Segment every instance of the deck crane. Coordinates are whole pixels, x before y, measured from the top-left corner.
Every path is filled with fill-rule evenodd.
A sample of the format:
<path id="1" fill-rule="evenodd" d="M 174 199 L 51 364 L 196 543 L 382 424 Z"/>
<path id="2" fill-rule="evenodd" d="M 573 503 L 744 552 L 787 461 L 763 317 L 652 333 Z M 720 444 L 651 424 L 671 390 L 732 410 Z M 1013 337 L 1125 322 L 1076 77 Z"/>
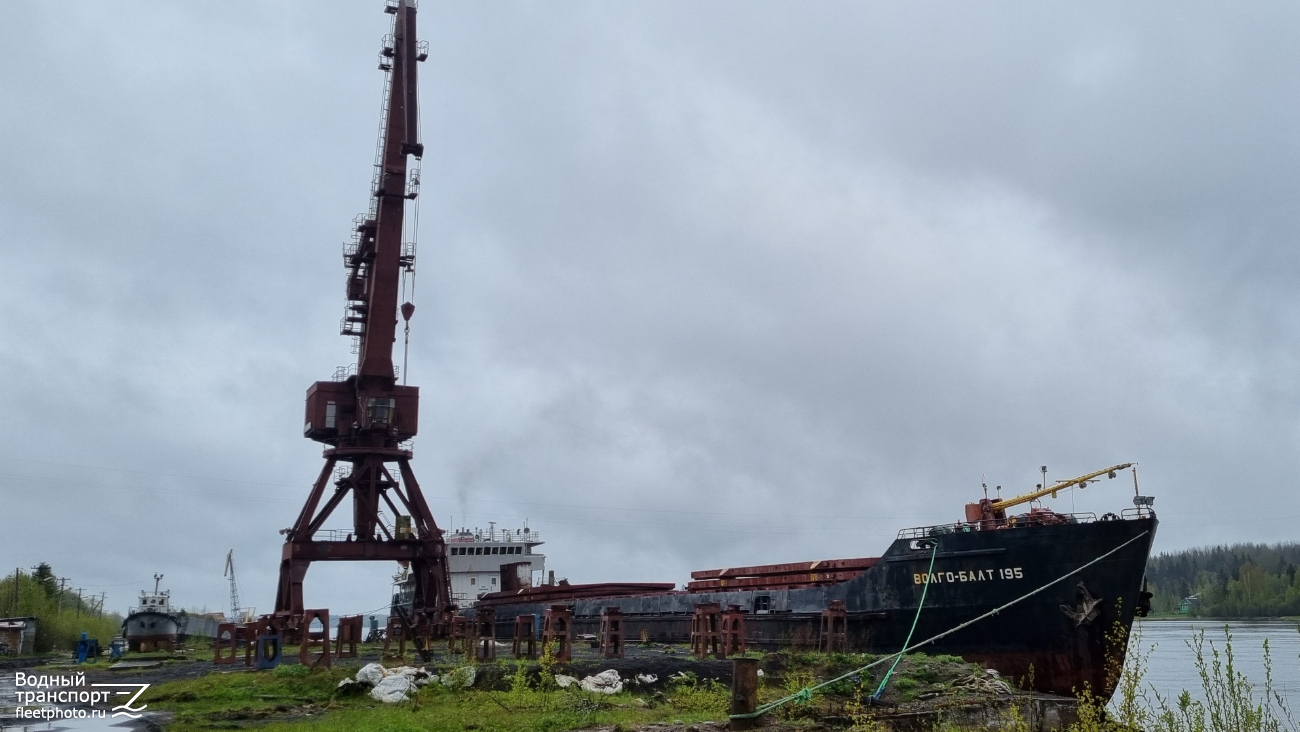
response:
<path id="1" fill-rule="evenodd" d="M 391 33 L 385 38 L 378 62 L 388 79 L 380 141 L 368 212 L 357 218 L 351 243 L 344 246 L 347 306 L 340 333 L 354 339 L 355 364 L 339 370 L 332 381 L 317 381 L 307 391 L 304 436 L 324 444 L 324 464 L 296 521 L 285 533 L 275 608 L 276 621 L 294 628 L 304 619 L 303 580 L 312 561 L 397 561 L 408 567 L 414 579 L 414 596 L 405 631 L 419 638 L 443 637 L 453 612 L 445 542 L 410 466 L 413 455 L 408 441 L 417 434 L 419 388 L 397 382 L 393 354 L 399 312 L 408 325 L 415 306 L 398 301 L 404 274 L 414 272 L 415 236 L 404 242 L 404 219 L 408 202 L 413 206 L 419 191 L 418 162 L 424 155 L 418 128 L 417 62 L 427 59 L 427 45 L 416 40 L 416 0 L 385 0 L 385 11 L 393 16 Z M 350 530 L 322 532 L 323 524 L 349 496 L 352 516 Z M 379 517 L 384 507 L 397 517 L 392 530 Z M 409 157 L 417 161 L 408 172 Z"/>
<path id="2" fill-rule="evenodd" d="M 1057 483 L 1050 486 L 1039 484 L 1033 492 L 1011 498 L 990 500 L 986 497 L 978 502 L 968 503 L 965 508 L 966 521 L 984 528 L 992 528 L 1004 525 L 1007 520 L 1006 510 L 1048 496 L 1055 498 L 1060 491 L 1076 488 L 1086 488 L 1088 484 L 1103 476 L 1114 479 L 1118 472 L 1128 469 L 1134 469 L 1135 493 L 1137 484 L 1135 463 L 1123 463 Z M 1149 497 L 1137 496 L 1147 502 L 1134 502 L 1140 506 L 1150 506 Z M 1041 516 L 1033 516 L 1035 520 L 1052 520 L 1046 516 L 1052 512 L 1046 512 Z"/>

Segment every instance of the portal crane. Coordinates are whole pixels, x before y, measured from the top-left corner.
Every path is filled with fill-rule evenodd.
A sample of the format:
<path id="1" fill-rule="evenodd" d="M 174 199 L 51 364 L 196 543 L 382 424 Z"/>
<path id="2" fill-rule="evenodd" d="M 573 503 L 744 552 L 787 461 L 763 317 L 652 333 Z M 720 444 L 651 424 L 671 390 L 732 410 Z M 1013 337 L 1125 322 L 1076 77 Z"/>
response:
<path id="1" fill-rule="evenodd" d="M 380 150 L 368 213 L 358 217 L 351 244 L 345 247 L 347 310 L 341 325 L 342 334 L 353 338 L 358 361 L 329 381 L 317 381 L 307 391 L 304 436 L 324 444 L 324 465 L 296 521 L 285 533 L 275 609 L 277 617 L 294 626 L 304 616 L 303 581 L 311 561 L 393 560 L 409 566 L 414 579 L 414 598 L 409 619 L 425 637 L 442 636 L 452 611 L 445 542 L 409 464 L 413 454 L 407 442 L 417 434 L 419 388 L 397 383 L 393 358 L 401 277 L 414 268 L 414 245 L 403 243 L 405 207 L 418 196 L 418 171 L 408 179 L 408 158 L 423 158 L 418 127 L 417 63 L 428 56 L 417 37 L 415 0 L 386 0 L 385 11 L 393 15 L 391 34 L 385 38 L 379 65 L 388 77 Z M 346 538 L 316 538 L 326 520 L 350 495 L 353 522 Z M 392 531 L 379 516 L 384 506 L 397 518 Z M 405 301 L 399 311 L 408 324 L 415 306 Z"/>

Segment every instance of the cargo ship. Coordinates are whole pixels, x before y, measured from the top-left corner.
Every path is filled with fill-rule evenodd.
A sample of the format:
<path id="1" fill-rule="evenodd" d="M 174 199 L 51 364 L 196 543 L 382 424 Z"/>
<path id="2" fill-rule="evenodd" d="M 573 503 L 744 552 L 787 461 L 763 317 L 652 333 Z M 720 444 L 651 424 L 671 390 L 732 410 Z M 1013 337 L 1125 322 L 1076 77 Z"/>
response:
<path id="1" fill-rule="evenodd" d="M 623 613 L 625 638 L 662 643 L 688 642 L 696 605 L 715 604 L 743 612 L 747 646 L 762 650 L 818 648 L 824 610 L 841 608 L 846 618 L 846 651 L 889 654 L 901 651 L 915 622 L 910 647 L 939 635 L 918 651 L 962 656 L 1040 692 L 1070 695 L 1086 688 L 1106 699 L 1111 694 L 1125 653 L 1127 633 L 1135 616 L 1144 616 L 1151 606 L 1144 585 L 1145 566 L 1157 526 L 1152 497 L 1139 495 L 1135 465 L 1121 464 L 1008 499 L 984 499 L 966 506 L 964 521 L 902 530 L 881 556 L 697 571 L 682 590 L 671 583 L 546 584 L 481 595 L 473 607 L 494 609 L 498 638 L 510 638 L 516 615 L 541 616 L 557 604 L 572 610 L 574 633 L 598 634 L 602 610 L 617 607 Z M 1134 504 L 1117 514 L 1059 513 L 1036 504 L 1042 499 L 1125 471 L 1133 470 Z M 1024 514 L 1011 514 L 1016 506 L 1028 506 Z"/>

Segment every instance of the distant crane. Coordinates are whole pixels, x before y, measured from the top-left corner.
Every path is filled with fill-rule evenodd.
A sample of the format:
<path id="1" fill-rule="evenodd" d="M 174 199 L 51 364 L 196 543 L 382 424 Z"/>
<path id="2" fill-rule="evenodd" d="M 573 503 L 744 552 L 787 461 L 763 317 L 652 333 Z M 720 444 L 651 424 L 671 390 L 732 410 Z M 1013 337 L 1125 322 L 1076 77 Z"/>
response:
<path id="1" fill-rule="evenodd" d="M 230 610 L 227 617 L 229 622 L 242 622 L 241 610 L 235 573 L 233 562 L 233 548 L 227 555 L 223 576 L 228 576 L 230 583 Z"/>

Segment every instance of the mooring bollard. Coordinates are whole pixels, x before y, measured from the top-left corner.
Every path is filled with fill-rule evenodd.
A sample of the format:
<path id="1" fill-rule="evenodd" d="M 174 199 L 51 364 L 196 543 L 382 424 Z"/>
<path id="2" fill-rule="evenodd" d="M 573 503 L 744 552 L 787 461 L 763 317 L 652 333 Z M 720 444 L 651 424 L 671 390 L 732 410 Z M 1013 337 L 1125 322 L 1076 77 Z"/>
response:
<path id="1" fill-rule="evenodd" d="M 731 715 L 752 713 L 756 710 L 758 690 L 758 659 L 738 658 L 733 660 L 732 690 L 730 710 Z M 748 719 L 731 719 L 730 730 L 745 730 L 754 728 L 759 721 L 756 717 Z"/>

